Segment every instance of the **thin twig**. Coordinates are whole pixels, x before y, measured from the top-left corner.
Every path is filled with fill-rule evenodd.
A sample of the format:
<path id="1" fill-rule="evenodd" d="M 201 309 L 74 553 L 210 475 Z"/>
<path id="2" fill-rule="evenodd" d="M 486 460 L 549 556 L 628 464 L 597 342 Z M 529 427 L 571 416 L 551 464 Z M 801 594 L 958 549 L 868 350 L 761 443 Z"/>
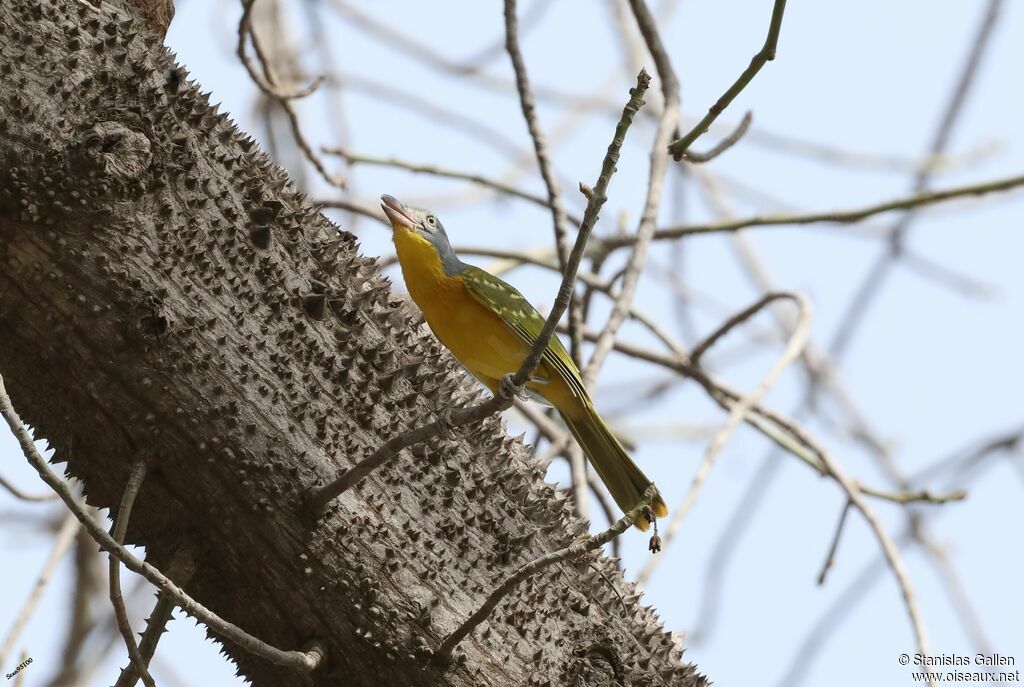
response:
<path id="1" fill-rule="evenodd" d="M 386 218 L 379 208 L 379 204 L 375 205 L 359 200 L 348 198 L 332 198 L 317 200 L 314 204 L 323 208 L 340 209 L 375 220 L 383 225 L 390 226 Z"/>
<path id="2" fill-rule="evenodd" d="M 517 372 L 508 379 L 511 387 L 520 388 L 527 382 L 538 364 L 571 298 L 578 269 L 601 208 L 607 199 L 607 189 L 616 166 L 625 135 L 635 116 L 643 104 L 643 96 L 649 86 L 650 78 L 646 71 L 641 71 L 615 130 L 615 134 L 607 149 L 596 185 L 593 190 L 581 183 L 579 187 L 588 200 L 582 223 L 555 300 L 544 326 Z M 511 406 L 515 395 L 505 383 L 491 399 L 475 406 L 453 409 L 444 418 L 393 437 L 373 453 L 324 487 L 311 491 L 306 500 L 307 511 L 316 516 L 322 515 L 331 501 L 385 462 L 395 457 L 405 448 L 430 439 L 452 428 L 481 421 Z"/>
<path id="3" fill-rule="evenodd" d="M 687 153 L 688 149 L 701 135 L 705 133 L 710 125 L 728 106 L 732 101 L 752 80 L 764 65 L 775 58 L 779 35 L 786 3 L 786 0 L 775 0 L 769 25 L 768 33 L 760 51 L 754 55 L 749 65 L 726 91 L 709 109 L 708 113 L 686 134 L 669 146 L 669 151 L 675 160 L 690 159 Z"/>
<path id="4" fill-rule="evenodd" d="M 41 494 L 29 494 L 24 492 L 1 475 L 0 476 L 0 487 L 4 488 L 16 498 L 25 501 L 37 502 L 54 500 L 56 497 L 53 493 Z"/>
<path id="5" fill-rule="evenodd" d="M 677 128 L 679 117 L 679 83 L 657 29 L 657 25 L 644 0 L 630 0 L 630 5 L 641 34 L 656 66 L 664 102 L 650 156 L 649 170 L 645 203 L 633 241 L 633 247 L 624 271 L 621 288 L 595 346 L 583 375 L 585 386 L 592 387 L 596 381 L 604 362 L 613 346 L 619 329 L 624 321 L 637 288 L 649 245 L 655 232 L 668 164 L 665 146 Z"/>
<path id="6" fill-rule="evenodd" d="M 546 414 L 526 403 L 517 400 L 516 407 L 521 414 L 536 427 L 540 435 L 547 439 L 551 445 L 538 462 L 547 465 L 556 455 L 565 455 L 569 464 L 571 491 L 573 495 L 576 515 L 582 519 L 589 519 L 588 498 L 593 479 L 587 467 L 587 461 L 578 446 L 570 439 L 571 435 Z M 613 522 L 615 518 L 611 517 L 608 522 Z"/>
<path id="7" fill-rule="evenodd" d="M 350 22 L 358 25 L 362 33 L 384 42 L 393 48 L 418 60 L 420 64 L 457 77 L 462 81 L 493 92 L 507 94 L 515 92 L 515 84 L 506 78 L 493 76 L 475 69 L 470 65 L 455 61 L 439 53 L 430 45 L 422 41 L 414 33 L 398 31 L 394 27 L 396 22 L 383 22 L 357 9 L 353 3 L 340 0 L 331 0 L 329 7 L 341 11 Z M 556 89 L 540 87 L 535 90 L 535 95 L 552 103 L 567 107 L 599 107 L 617 113 L 619 104 L 600 96 L 590 97 L 564 92 Z"/>
<path id="8" fill-rule="evenodd" d="M 533 145 L 538 167 L 548 192 L 548 206 L 551 211 L 559 265 L 562 271 L 566 270 L 570 252 L 570 245 L 567 214 L 565 209 L 559 184 L 554 172 L 546 139 L 537 115 L 535 100 L 518 40 L 517 0 L 504 0 L 505 46 L 512 64 L 521 108 Z M 571 356 L 576 361 L 580 361 L 579 337 L 575 332 L 582 319 L 580 315 L 580 304 L 574 289 L 569 305 Z M 578 503 L 586 497 L 586 491 L 573 484 Z"/>
<path id="9" fill-rule="evenodd" d="M 486 63 L 495 59 L 505 52 L 505 40 L 503 35 L 491 44 L 479 50 L 473 55 L 461 60 L 464 70 L 471 75 L 481 72 Z M 545 13 L 556 4 L 553 0 L 539 0 L 530 4 L 522 18 L 517 29 L 517 35 L 522 36 L 539 26 Z"/>
<path id="10" fill-rule="evenodd" d="M 969 275 L 962 274 L 953 269 L 920 254 L 903 248 L 903 267 L 907 270 L 926 280 L 939 285 L 964 297 L 982 300 L 990 300 L 996 297 L 1000 291 L 996 286 Z"/>
<path id="11" fill-rule="evenodd" d="M 552 166 L 545 136 L 537 117 L 535 100 L 518 41 L 518 22 L 516 14 L 517 4 L 516 0 L 504 0 L 505 46 L 512 63 L 521 109 L 533 144 L 538 166 L 548 192 L 548 205 L 552 212 L 555 235 L 560 267 L 564 272 L 567 265 L 570 251 L 566 214 L 561 197 L 561 190 Z"/>
<path id="12" fill-rule="evenodd" d="M 83 671 L 84 663 L 81 659 L 90 635 L 100 622 L 100 618 L 93 611 L 93 601 L 104 586 L 104 571 L 100 561 L 100 555 L 95 543 L 84 529 L 79 528 L 75 543 L 74 560 L 75 578 L 70 607 L 70 618 L 66 624 L 67 629 L 59 664 L 61 669 L 52 676 L 48 683 L 48 687 L 65 687 L 69 685 L 86 685 L 88 681 Z M 113 609 L 108 610 L 112 618 Z"/>
<path id="13" fill-rule="evenodd" d="M 779 687 L 800 684 L 813 658 L 849 616 L 851 612 L 859 606 L 860 600 L 870 589 L 879 578 L 886 565 L 885 556 L 881 554 L 861 569 L 857 576 L 814 623 L 797 649 L 788 669 L 778 683 Z M 931 544 L 928 539 L 920 536 L 921 521 L 912 513 L 907 526 L 903 533 L 897 538 L 897 545 L 902 547 L 909 543 L 917 543 L 927 550 Z M 959 607 L 958 590 L 950 589 L 948 593 L 955 604 Z M 982 646 L 977 646 L 978 653 L 987 653 Z M 941 562 L 938 568 L 943 576 Z"/>
<path id="14" fill-rule="evenodd" d="M 861 282 L 840 322 L 829 349 L 835 360 L 844 353 L 887 282 L 886 278 L 902 256 L 906 236 L 917 213 L 913 210 L 898 218 L 890 231 L 890 248 L 874 262 Z M 1002 4 L 1002 0 L 990 0 L 950 100 L 946 107 L 932 142 L 930 152 L 935 155 L 944 152 L 950 140 L 955 124 L 964 110 L 968 95 L 980 69 L 982 58 L 989 44 Z M 926 638 L 923 625 L 915 607 L 915 599 L 894 547 L 886 544 L 884 534 L 868 514 L 864 513 L 878 536 L 888 561 L 900 584 L 909 614 L 917 636 L 921 653 L 926 653 Z M 921 193 L 928 187 L 933 171 L 923 167 L 914 178 L 914 192 Z M 813 398 L 814 380 L 812 379 L 810 394 Z"/>
<path id="15" fill-rule="evenodd" d="M 765 130 L 760 127 L 753 127 L 744 138 L 752 145 L 757 145 L 777 153 L 798 157 L 814 162 L 857 170 L 888 173 L 914 171 L 926 167 L 938 172 L 959 171 L 975 165 L 993 155 L 1001 147 L 992 139 L 954 156 L 944 153 L 919 157 L 903 156 L 842 149 L 831 145 Z M 714 124 L 709 129 L 713 132 L 716 128 Z M 730 127 L 723 125 L 723 131 Z"/>
<path id="16" fill-rule="evenodd" d="M 123 641 L 116 627 L 111 606 L 104 615 L 93 622 L 97 630 L 94 638 L 96 648 L 87 654 L 76 671 L 78 680 L 74 682 L 61 681 L 57 675 L 50 682 L 48 687 L 67 687 L 67 685 L 88 685 L 93 684 L 92 677 L 96 673 L 100 666 L 105 664 L 108 656 L 112 654 L 114 648 L 123 645 Z M 125 596 L 128 605 L 132 606 L 145 590 L 150 588 L 148 581 L 141 577 L 136 577 L 132 587 Z M 94 541 L 83 528 L 89 541 L 90 546 L 96 548 L 97 554 L 101 553 Z"/>
<path id="17" fill-rule="evenodd" d="M 551 200 L 515 187 L 505 182 L 480 175 L 446 168 L 437 165 L 416 163 L 393 157 L 384 157 L 372 156 L 354 152 L 344 147 L 322 147 L 324 153 L 340 156 L 351 165 L 362 164 L 391 167 L 417 173 L 427 174 L 440 177 L 468 181 L 506 195 L 524 200 L 545 208 L 549 208 L 555 211 L 555 206 Z M 579 225 L 583 219 L 565 214 L 574 224 Z"/>
<path id="18" fill-rule="evenodd" d="M 451 659 L 455 647 L 471 632 L 488 618 L 498 603 L 517 587 L 520 583 L 546 567 L 559 562 L 573 559 L 598 549 L 630 528 L 637 518 L 641 516 L 655 494 L 655 486 L 648 487 L 640 504 L 613 524 L 609 529 L 582 541 L 559 550 L 539 557 L 522 566 L 492 592 L 478 610 L 468 618 L 444 640 L 435 653 L 432 662 L 439 665 L 447 664 Z"/>
<path id="19" fill-rule="evenodd" d="M 674 511 L 663 538 L 663 549 L 667 549 L 674 539 L 689 511 L 695 502 L 703 485 L 713 466 L 718 454 L 746 416 L 774 384 L 781 374 L 800 354 L 808 340 L 811 320 L 811 306 L 806 297 L 798 293 L 768 294 L 758 301 L 759 308 L 754 309 L 748 308 L 743 311 L 748 319 L 777 298 L 785 298 L 794 301 L 799 309 L 798 322 L 784 350 L 755 390 L 732 404 L 728 419 L 706 448 L 703 458 L 680 505 Z M 651 557 L 645 564 L 637 578 L 638 583 L 645 585 L 662 557 Z M 739 324 L 742 320 L 731 322 L 726 330 Z M 720 334 L 715 331 L 714 340 L 718 340 Z"/>
<path id="20" fill-rule="evenodd" d="M 589 520 L 589 490 L 588 481 L 589 475 L 588 462 L 582 450 L 578 444 L 571 442 L 566 445 L 570 474 L 570 482 L 573 495 L 573 504 L 576 515 L 582 520 Z"/>
<path id="21" fill-rule="evenodd" d="M 688 632 L 688 639 L 693 645 L 706 642 L 713 633 L 723 595 L 727 568 L 744 534 L 751 531 L 749 525 L 753 520 L 757 510 L 769 494 L 772 481 L 779 475 L 783 452 L 774 446 L 751 478 L 737 500 L 735 508 L 720 529 L 721 534 L 715 543 L 705 567 L 697 615 Z"/>
<path id="22" fill-rule="evenodd" d="M 736 231 L 753 227 L 799 225 L 818 223 L 844 224 L 855 223 L 878 214 L 926 206 L 963 198 L 1013 190 L 1024 185 L 1024 174 L 986 182 L 934 191 L 923 192 L 857 209 L 800 214 L 764 215 L 700 224 L 671 226 L 656 230 L 653 240 L 670 240 L 693 235 Z M 600 247 L 605 250 L 612 250 L 635 243 L 635 236 L 613 236 L 600 239 Z"/>
<path id="23" fill-rule="evenodd" d="M 945 472 L 956 469 L 960 475 L 975 467 L 981 462 L 1001 454 L 1016 451 L 1024 444 L 1024 427 L 1016 427 L 1010 430 L 1005 430 L 972 445 L 966 449 L 962 449 L 929 465 L 914 473 L 911 479 L 914 483 L 928 482 Z"/>
<path id="24" fill-rule="evenodd" d="M 118 629 L 124 640 L 131 663 L 139 674 L 146 687 L 155 687 L 155 682 L 150 674 L 134 637 L 121 592 L 120 579 L 120 562 L 112 552 L 109 556 L 109 593 Z M 115 542 L 119 545 L 123 544 L 134 502 L 145 476 L 148 466 L 148 458 L 142 457 L 133 464 L 119 506 L 112 535 Z"/>
<path id="25" fill-rule="evenodd" d="M 830 547 L 816 582 L 820 586 L 824 584 L 827 574 L 834 564 L 834 559 L 849 511 L 853 503 L 848 499 L 845 503 L 840 515 Z"/>
<path id="26" fill-rule="evenodd" d="M 755 404 L 746 415 L 746 422 L 787 452 L 798 458 L 823 476 L 827 474 L 819 456 L 826 451 L 795 421 L 763 406 Z M 729 412 L 741 397 L 738 393 L 722 382 L 678 356 L 667 356 L 620 340 L 615 343 L 614 350 L 631 357 L 653 363 L 685 375 L 698 383 L 718 405 Z M 937 505 L 963 500 L 966 496 L 966 491 L 959 489 L 950 492 L 934 493 L 926 489 L 895 491 L 873 488 L 858 483 L 859 490 L 869 496 L 902 504 L 914 502 L 924 502 Z M 584 333 L 586 340 L 596 341 L 597 333 L 587 329 Z"/>
<path id="27" fill-rule="evenodd" d="M 834 459 L 829 454 L 825 453 L 820 456 L 829 473 L 839 484 L 852 504 L 863 516 L 878 541 L 883 553 L 900 589 L 910 622 L 916 638 L 918 652 L 924 656 L 930 656 L 930 652 L 926 629 L 918 605 L 916 592 L 912 584 L 898 548 L 866 500 L 859 486 L 845 474 Z"/>
<path id="28" fill-rule="evenodd" d="M 839 384 L 832 364 L 825 355 L 816 351 L 810 343 L 801 358 L 808 374 L 809 382 L 808 390 L 796 413 L 801 413 L 813 403 L 813 390 L 823 379 L 828 385 L 842 409 L 848 414 L 853 425 L 851 434 L 868 448 L 880 463 L 882 468 L 905 493 L 910 494 L 910 482 L 899 473 L 883 443 L 876 439 L 871 431 L 866 427 L 862 416 Z M 757 286 L 767 292 L 774 288 L 760 263 L 741 235 L 735 235 L 731 237 L 741 262 Z M 929 553 L 932 563 L 941 570 L 943 561 L 932 552 L 934 548 L 918 524 L 922 516 L 921 511 L 906 511 L 913 538 Z M 729 213 L 714 185 L 706 173 L 696 170 L 705 187 L 710 191 L 708 198 L 716 209 L 726 217 Z M 766 463 L 769 474 L 774 474 L 778 463 L 770 453 Z M 783 331 L 788 331 L 792 325 L 776 310 L 777 319 Z M 956 605 L 962 600 L 947 583 L 947 590 Z M 837 546 L 842 524 L 840 524 L 833 547 Z M 963 617 L 970 624 L 969 605 Z M 961 489 L 954 494 L 962 498 L 965 492 Z M 757 479 L 758 488 L 761 488 L 762 479 Z M 752 514 L 752 508 L 743 512 Z"/>
<path id="29" fill-rule="evenodd" d="M 606 489 L 596 477 L 588 472 L 587 478 L 590 491 L 605 517 L 608 523 L 613 523 L 618 512 L 610 500 Z M 616 559 L 616 565 L 621 566 L 621 549 L 619 540 L 616 538 L 611 541 L 611 556 Z"/>
<path id="30" fill-rule="evenodd" d="M 877 258 L 863 278 L 841 318 L 829 348 L 834 358 L 839 358 L 853 339 L 867 313 L 883 289 L 892 268 L 902 256 L 906 237 L 917 216 L 917 212 L 908 212 L 897 219 L 889 231 L 889 249 Z M 967 57 L 948 103 L 945 108 L 929 149 L 929 156 L 939 155 L 946 150 L 956 124 L 965 110 L 965 104 L 979 72 L 983 57 L 987 50 L 1003 5 L 1003 0 L 990 0 L 987 7 Z M 924 192 L 930 185 L 934 170 L 923 166 L 914 177 L 913 192 L 919 195 L 928 195 Z"/>
<path id="31" fill-rule="evenodd" d="M 344 16 L 350 22 L 359 28 L 361 33 L 373 36 L 421 63 L 440 70 L 464 76 L 474 71 L 469 65 L 464 65 L 450 59 L 436 51 L 432 45 L 437 41 L 425 42 L 415 32 L 404 32 L 394 29 L 398 22 L 390 21 L 381 21 L 363 11 L 361 7 L 362 3 L 352 3 L 341 0 L 331 0 L 329 6 Z"/>
<path id="32" fill-rule="evenodd" d="M 949 558 L 948 553 L 930 539 L 921 536 L 916 537 L 920 545 L 929 553 L 935 569 L 939 574 L 947 591 L 948 596 L 960 615 L 967 633 L 971 638 L 977 653 L 991 654 L 993 650 L 991 641 L 988 639 L 977 611 L 972 605 L 962 581 Z"/>
<path id="33" fill-rule="evenodd" d="M 95 640 L 96 648 L 87 654 L 75 672 L 78 679 L 72 682 L 62 680 L 59 674 L 54 676 L 47 687 L 67 687 L 67 685 L 89 685 L 100 666 L 106 663 L 108 657 L 116 647 L 123 645 L 123 641 L 117 629 L 112 606 L 107 605 L 104 615 L 93 620 L 93 624 L 97 630 Z M 129 607 L 142 594 L 143 590 L 150 588 L 148 581 L 141 577 L 136 577 L 131 588 L 125 596 Z M 82 527 L 82 532 L 88 540 L 90 547 L 96 550 L 97 555 L 102 553 L 86 530 Z M 89 511 L 94 513 L 95 509 Z"/>
<path id="34" fill-rule="evenodd" d="M 748 111 L 734 130 L 713 147 L 704 153 L 700 153 L 690 150 L 685 153 L 685 159 L 690 162 L 695 163 L 706 163 L 717 157 L 736 144 L 747 132 L 752 122 L 752 113 Z"/>
<path id="35" fill-rule="evenodd" d="M 101 548 L 116 555 L 127 568 L 144 577 L 161 590 L 165 590 L 174 596 L 178 606 L 208 626 L 211 631 L 228 639 L 240 648 L 263 658 L 275 664 L 307 672 L 315 670 L 323 660 L 326 648 L 317 642 L 307 651 L 285 651 L 272 646 L 253 636 L 209 610 L 186 593 L 167 577 L 153 566 L 137 558 L 123 546 L 117 543 L 109 533 L 87 513 L 86 507 L 77 501 L 66 484 L 50 468 L 45 459 L 37 450 L 11 403 L 0 375 L 0 412 L 17 439 L 27 459 L 40 475 L 44 482 L 52 488 Z"/>
<path id="36" fill-rule="evenodd" d="M 323 81 L 323 77 L 318 77 L 307 88 L 294 92 L 284 92 L 279 90 L 270 64 L 267 59 L 258 36 L 251 26 L 251 11 L 255 0 L 241 0 L 243 12 L 239 22 L 236 54 L 254 82 L 264 94 L 278 103 L 288 118 L 295 142 L 306 158 L 328 184 L 342 189 L 346 187 L 344 179 L 328 170 L 303 133 L 295 108 L 292 101 L 309 95 L 315 91 Z M 246 37 L 251 39 L 252 44 L 263 73 L 262 78 L 248 56 L 246 49 Z"/>
<path id="37" fill-rule="evenodd" d="M 618 599 L 622 608 L 624 614 L 629 614 L 628 608 L 618 588 L 614 585 L 612 581 L 603 570 L 599 569 L 592 561 L 589 565 L 589 567 L 602 577 L 606 584 L 611 589 Z M 614 550 L 619 541 L 618 537 L 614 537 L 610 542 Z"/>
<path id="38" fill-rule="evenodd" d="M 251 24 L 252 9 L 256 0 L 242 0 L 243 11 L 238 28 L 238 40 L 236 46 L 236 53 L 253 82 L 268 96 L 274 100 L 284 101 L 306 97 L 314 92 L 322 82 L 322 78 L 315 79 L 308 87 L 294 91 L 287 91 L 279 90 L 274 76 L 265 53 L 255 37 L 255 33 L 252 29 Z M 260 75 L 253 65 L 247 54 L 246 47 L 246 38 L 248 34 L 254 41 L 254 49 L 261 64 L 264 74 Z"/>
<path id="39" fill-rule="evenodd" d="M 527 157 L 527 152 L 500 129 L 481 122 L 469 116 L 461 109 L 445 107 L 439 100 L 396 88 L 388 82 L 371 79 L 359 74 L 343 72 L 328 80 L 327 87 L 336 90 L 343 88 L 347 91 L 362 93 L 399 108 L 434 125 L 449 128 L 452 132 L 486 145 L 506 157 L 516 161 Z"/>
<path id="40" fill-rule="evenodd" d="M 165 591 L 160 591 L 152 611 L 148 619 L 146 628 L 139 643 L 139 652 L 147 669 L 152 660 L 159 641 L 166 628 L 167 623 L 172 619 L 172 612 L 176 605 L 173 596 Z M 167 576 L 182 585 L 187 584 L 194 572 L 195 563 L 189 543 L 185 542 L 175 551 L 167 570 Z M 133 687 L 139 678 L 139 674 L 134 663 L 130 663 L 121 672 L 114 687 Z"/>
<path id="41" fill-rule="evenodd" d="M 762 298 L 730 317 L 712 333 L 694 347 L 689 356 L 691 365 L 698 365 L 704 353 L 735 328 L 749 319 L 767 305 L 778 300 L 791 300 L 793 295 L 786 292 L 771 292 L 765 294 Z"/>
<path id="42" fill-rule="evenodd" d="M 38 603 L 41 599 L 58 565 L 74 541 L 79 528 L 75 518 L 69 514 L 63 520 L 55 538 L 53 547 L 49 556 L 43 566 L 29 595 L 0 646 L 0 665 L 4 665 L 18 638 L 30 619 Z M 3 385 L 2 377 L 0 377 L 0 395 L 6 396 Z M 4 398 L 0 397 L 0 410 L 5 410 Z"/>
<path id="43" fill-rule="evenodd" d="M 993 33 L 1004 4 L 1004 0 L 990 0 L 975 35 L 971 48 L 933 138 L 927 157 L 934 158 L 945 153 L 951 139 L 955 127 L 965 109 L 965 105 L 979 73 L 983 58 L 989 47 Z M 912 215 L 903 215 L 891 230 L 891 246 L 893 254 L 899 254 L 906 236 L 914 219 Z M 914 182 L 914 192 L 922 192 L 926 190 L 935 172 L 931 166 L 924 166 L 919 169 Z"/>
<path id="44" fill-rule="evenodd" d="M 793 687 L 803 683 L 803 679 L 812 665 L 812 659 L 816 656 L 833 633 L 834 628 L 840 627 L 842 623 L 856 608 L 862 608 L 861 598 L 880 579 L 885 568 L 883 555 L 879 554 L 860 570 L 850 583 L 835 597 L 826 610 L 815 621 L 798 646 L 783 676 L 775 683 L 775 687 Z M 910 538 L 905 537 L 901 539 L 901 545 Z"/>

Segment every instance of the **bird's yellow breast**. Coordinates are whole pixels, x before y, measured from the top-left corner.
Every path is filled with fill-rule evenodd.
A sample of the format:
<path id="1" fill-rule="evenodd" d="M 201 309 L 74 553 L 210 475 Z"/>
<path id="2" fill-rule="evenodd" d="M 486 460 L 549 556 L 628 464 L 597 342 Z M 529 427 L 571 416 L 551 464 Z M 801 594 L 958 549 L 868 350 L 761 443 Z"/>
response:
<path id="1" fill-rule="evenodd" d="M 409 293 L 423 313 L 433 333 L 473 375 L 493 390 L 504 375 L 516 371 L 529 351 L 527 345 L 498 316 L 476 300 L 466 289 L 461 276 L 445 274 L 437 251 L 429 241 L 406 229 L 395 229 L 394 237 L 398 258 Z"/>

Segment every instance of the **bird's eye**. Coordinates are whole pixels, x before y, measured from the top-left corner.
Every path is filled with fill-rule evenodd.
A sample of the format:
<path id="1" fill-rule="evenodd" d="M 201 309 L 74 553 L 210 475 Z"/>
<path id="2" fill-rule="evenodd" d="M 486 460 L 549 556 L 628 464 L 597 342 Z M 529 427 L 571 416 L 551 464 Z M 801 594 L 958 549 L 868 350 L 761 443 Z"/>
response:
<path id="1" fill-rule="evenodd" d="M 437 218 L 433 215 L 427 215 L 425 220 L 427 225 L 432 228 L 437 226 Z"/>

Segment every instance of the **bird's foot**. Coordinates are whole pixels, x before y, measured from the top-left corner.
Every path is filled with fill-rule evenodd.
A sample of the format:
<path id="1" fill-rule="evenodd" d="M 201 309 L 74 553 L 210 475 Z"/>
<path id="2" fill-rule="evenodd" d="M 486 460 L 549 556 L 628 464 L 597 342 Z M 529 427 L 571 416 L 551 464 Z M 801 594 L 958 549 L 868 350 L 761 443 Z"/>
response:
<path id="1" fill-rule="evenodd" d="M 508 374 L 502 377 L 500 385 L 500 393 L 505 398 L 518 398 L 524 401 L 529 400 L 529 394 L 524 388 L 519 386 L 515 383 L 513 374 Z"/>

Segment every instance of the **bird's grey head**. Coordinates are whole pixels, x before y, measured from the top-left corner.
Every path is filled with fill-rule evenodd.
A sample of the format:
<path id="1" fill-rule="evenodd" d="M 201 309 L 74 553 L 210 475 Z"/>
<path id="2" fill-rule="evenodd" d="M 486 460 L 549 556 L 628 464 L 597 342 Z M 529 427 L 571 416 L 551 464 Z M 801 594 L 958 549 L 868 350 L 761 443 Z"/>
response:
<path id="1" fill-rule="evenodd" d="M 432 244 L 437 251 L 445 273 L 449 275 L 459 274 L 466 265 L 459 260 L 451 246 L 449 239 L 441 222 L 437 216 L 430 211 L 406 206 L 392 196 L 386 194 L 381 196 L 381 205 L 384 212 L 395 229 L 403 228 L 416 234 Z"/>

